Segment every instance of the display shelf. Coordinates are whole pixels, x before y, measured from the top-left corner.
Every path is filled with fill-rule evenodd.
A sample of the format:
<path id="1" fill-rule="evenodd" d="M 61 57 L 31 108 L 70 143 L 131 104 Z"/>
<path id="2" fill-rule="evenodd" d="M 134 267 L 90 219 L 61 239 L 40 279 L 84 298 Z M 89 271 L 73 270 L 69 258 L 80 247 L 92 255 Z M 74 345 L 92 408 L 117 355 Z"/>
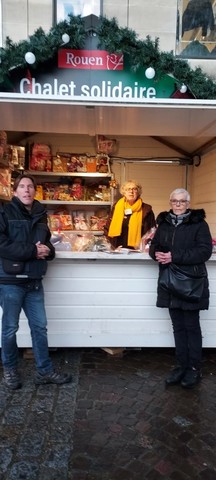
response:
<path id="1" fill-rule="evenodd" d="M 106 223 L 113 201 L 113 187 L 109 184 L 113 178 L 113 174 L 109 172 L 105 173 L 99 172 L 58 172 L 36 171 L 27 170 L 26 172 L 35 178 L 38 186 L 38 200 L 47 207 L 48 220 L 50 229 L 53 235 L 58 231 L 64 233 L 64 237 L 68 237 L 68 242 L 73 249 L 73 242 L 78 241 L 79 237 L 86 237 L 85 249 L 90 240 L 95 237 L 95 243 L 97 242 L 96 238 L 104 235 L 103 227 Z M 81 178 L 80 183 L 82 191 L 73 188 L 76 183 L 76 178 Z M 65 245 L 65 250 L 69 249 L 63 239 L 59 242 Z M 95 226 L 95 230 L 90 227 Z M 74 228 L 76 224 L 77 228 Z"/>
<path id="2" fill-rule="evenodd" d="M 113 188 L 109 186 L 109 180 L 113 180 L 113 174 L 109 172 L 107 173 L 93 172 L 56 172 L 34 171 L 28 170 L 24 173 L 30 174 L 32 176 L 36 177 L 37 184 L 42 186 L 46 185 L 50 183 L 52 189 L 55 184 L 58 189 L 58 185 L 60 186 L 65 183 L 73 186 L 74 184 L 73 179 L 81 178 L 84 183 L 84 188 L 92 188 L 92 180 L 96 185 L 108 188 L 109 192 L 108 198 L 102 199 L 99 194 L 99 199 L 96 198 L 98 194 L 90 194 L 90 198 L 95 195 L 95 198 L 85 199 L 79 199 L 78 194 L 76 199 L 76 193 L 69 198 L 64 199 L 60 198 L 49 198 L 49 193 L 48 195 L 44 194 L 44 199 L 38 198 L 40 202 L 48 206 L 52 207 L 62 205 L 69 206 L 73 209 L 77 207 L 95 207 L 104 206 L 111 207 L 113 203 Z M 56 197 L 61 196 L 57 194 Z M 102 182 L 100 185 L 100 181 Z M 100 194 L 102 193 L 100 190 Z M 62 191 L 61 194 L 62 197 Z"/>
<path id="3" fill-rule="evenodd" d="M 52 206 L 64 205 L 77 206 L 95 206 L 93 207 L 102 206 L 111 206 L 112 202 L 98 201 L 79 201 L 73 200 L 69 201 L 59 200 L 40 200 L 40 204 L 41 203 Z"/>
<path id="4" fill-rule="evenodd" d="M 24 173 L 31 175 L 32 176 L 42 177 L 46 177 L 61 178 L 68 177 L 97 178 L 113 178 L 113 174 L 111 173 L 103 173 L 97 172 L 93 173 L 83 172 L 54 172 L 34 171 L 29 170 Z"/>
<path id="5" fill-rule="evenodd" d="M 64 233 L 69 233 L 67 232 L 80 235 L 80 234 L 87 233 L 85 234 L 93 233 L 95 235 L 102 235 L 103 233 L 103 231 L 101 230 L 78 230 L 72 229 L 74 230 L 68 230 L 62 229 L 61 232 Z M 56 232 L 56 230 L 52 230 L 52 232 Z"/>
<path id="6" fill-rule="evenodd" d="M 104 235 L 104 234 L 103 230 L 74 230 L 65 230 L 63 229 L 59 232 L 66 235 L 68 233 L 78 235 L 89 234 L 93 234 L 95 236 L 100 236 Z M 57 231 L 55 230 L 51 230 L 51 231 L 53 235 L 56 234 Z"/>

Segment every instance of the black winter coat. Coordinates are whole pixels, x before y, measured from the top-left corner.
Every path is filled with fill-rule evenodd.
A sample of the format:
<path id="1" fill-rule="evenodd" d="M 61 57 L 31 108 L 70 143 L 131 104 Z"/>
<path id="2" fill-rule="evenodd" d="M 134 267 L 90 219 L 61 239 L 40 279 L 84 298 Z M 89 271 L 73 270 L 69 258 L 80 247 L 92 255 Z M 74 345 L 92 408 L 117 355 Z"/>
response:
<path id="1" fill-rule="evenodd" d="M 173 264 L 181 265 L 202 265 L 206 271 L 205 262 L 209 259 L 212 253 L 212 239 L 208 225 L 205 220 L 205 213 L 203 209 L 190 210 L 190 215 L 185 218 L 183 222 L 176 226 L 172 224 L 170 212 L 161 212 L 156 220 L 158 226 L 154 237 L 150 246 L 149 253 L 151 257 L 155 260 L 155 252 L 159 251 L 166 252 L 171 252 Z M 206 276 L 203 294 L 198 303 L 193 303 L 182 300 L 176 297 L 171 293 L 160 287 L 160 277 L 162 269 L 167 268 L 167 265 L 159 264 L 159 272 L 157 292 L 157 301 L 156 305 L 159 307 L 178 308 L 185 310 L 201 310 L 208 309 L 209 305 L 209 288 L 208 277 Z"/>
<path id="2" fill-rule="evenodd" d="M 109 237 L 108 234 L 109 228 L 117 201 L 113 206 L 110 216 L 104 228 L 104 232 L 113 248 L 115 249 L 120 246 L 127 248 L 132 248 L 127 244 L 128 238 L 128 229 L 129 225 L 130 215 L 128 215 L 123 219 L 121 235 L 116 237 Z M 155 217 L 152 208 L 152 206 L 143 202 L 142 205 L 142 218 L 141 237 L 145 234 L 152 228 L 156 226 Z"/>
<path id="3" fill-rule="evenodd" d="M 47 217 L 46 210 L 42 204 L 35 199 L 33 203 L 31 213 L 29 212 L 18 198 L 14 196 L 10 202 L 0 207 L 0 283 L 15 284 L 24 283 L 28 279 L 40 279 L 45 275 L 47 268 L 47 260 L 52 260 L 55 256 L 55 250 L 50 241 L 51 234 L 47 224 Z M 22 272 L 23 278 L 12 274 L 6 274 L 3 269 L 2 264 L 2 258 L 11 260 L 25 262 L 24 271 Z M 50 250 L 50 255 L 44 259 L 37 259 L 37 251 L 36 244 L 38 241 L 48 246 Z"/>

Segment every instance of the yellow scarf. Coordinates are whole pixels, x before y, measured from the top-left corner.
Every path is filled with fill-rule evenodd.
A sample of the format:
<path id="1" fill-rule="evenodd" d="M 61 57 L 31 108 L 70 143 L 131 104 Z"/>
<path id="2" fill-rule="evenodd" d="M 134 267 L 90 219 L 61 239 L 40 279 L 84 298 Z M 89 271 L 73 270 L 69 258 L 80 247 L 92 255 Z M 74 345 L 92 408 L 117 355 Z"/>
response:
<path id="1" fill-rule="evenodd" d="M 126 202 L 123 196 L 116 204 L 113 215 L 110 225 L 109 229 L 108 236 L 113 237 L 119 236 L 121 235 L 123 219 L 124 219 L 124 211 L 129 208 L 132 212 L 129 222 L 128 235 L 128 245 L 134 247 L 138 247 L 140 243 L 141 238 L 142 216 L 142 201 L 140 198 L 132 205 Z"/>

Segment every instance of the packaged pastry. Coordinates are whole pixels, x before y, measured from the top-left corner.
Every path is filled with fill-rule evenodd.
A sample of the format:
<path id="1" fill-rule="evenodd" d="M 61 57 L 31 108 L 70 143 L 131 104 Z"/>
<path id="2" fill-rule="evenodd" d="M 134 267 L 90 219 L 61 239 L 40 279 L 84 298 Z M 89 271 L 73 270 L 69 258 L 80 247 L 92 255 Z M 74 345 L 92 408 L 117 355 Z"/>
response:
<path id="1" fill-rule="evenodd" d="M 108 173 L 110 170 L 109 163 L 109 159 L 108 155 L 99 154 L 96 158 L 97 158 L 97 172 L 104 173 Z"/>
<path id="2" fill-rule="evenodd" d="M 96 172 L 97 162 L 96 157 L 94 156 L 89 156 L 91 157 L 86 157 L 86 171 L 90 173 L 92 172 L 92 173 Z"/>
<path id="3" fill-rule="evenodd" d="M 99 230 L 98 221 L 98 217 L 94 215 L 93 214 L 90 218 L 90 229 L 91 231 L 95 231 Z"/>
<path id="4" fill-rule="evenodd" d="M 56 184 L 55 183 L 51 183 L 47 182 L 43 184 L 43 199 L 46 200 L 53 200 L 54 196 L 55 188 L 56 188 Z"/>
<path id="5" fill-rule="evenodd" d="M 87 157 L 84 155 L 80 155 L 76 158 L 78 158 L 77 171 L 78 172 L 85 172 L 87 171 L 86 162 Z"/>
<path id="6" fill-rule="evenodd" d="M 34 198 L 39 201 L 44 199 L 43 186 L 41 185 L 37 185 L 35 197 Z"/>
<path id="7" fill-rule="evenodd" d="M 59 214 L 49 214 L 48 217 L 49 227 L 51 231 L 53 231 L 58 230 L 56 231 L 63 230 L 73 230 L 72 218 L 71 215 Z"/>
<path id="8" fill-rule="evenodd" d="M 7 146 L 7 133 L 4 131 L 0 131 L 0 162 L 2 161 L 6 152 Z"/>
<path id="9" fill-rule="evenodd" d="M 84 199 L 84 188 L 82 184 L 82 179 L 78 177 L 74 179 L 74 181 L 71 186 L 70 193 L 71 196 L 73 200 L 77 200 L 79 201 Z"/>
<path id="10" fill-rule="evenodd" d="M 31 152 L 30 157 L 29 168 L 30 170 L 41 171 L 51 171 L 52 161 L 51 149 L 49 145 L 37 143 L 36 143 L 31 146 Z"/>
<path id="11" fill-rule="evenodd" d="M 10 199 L 11 195 L 11 174 L 9 169 L 4 168 L 0 168 L 0 196 L 5 199 Z"/>
<path id="12" fill-rule="evenodd" d="M 53 200 L 68 201 L 72 200 L 71 199 L 70 188 L 68 184 L 58 184 L 55 186 Z"/>
<path id="13" fill-rule="evenodd" d="M 85 212 L 74 212 L 73 222 L 74 224 L 74 229 L 78 231 L 90 230 L 90 225 L 89 227 L 88 221 L 84 213 Z"/>
<path id="14" fill-rule="evenodd" d="M 110 139 L 103 135 L 97 135 L 96 138 L 97 144 L 96 148 L 98 153 L 111 154 L 115 153 L 115 152 L 117 148 L 117 143 L 116 139 Z"/>
<path id="15" fill-rule="evenodd" d="M 75 251 L 92 251 L 94 247 L 95 242 L 95 238 L 93 234 L 89 233 L 84 233 L 75 236 L 72 245 L 72 250 Z"/>
<path id="16" fill-rule="evenodd" d="M 71 155 L 70 153 L 70 158 L 67 165 L 67 171 L 70 172 L 76 172 L 81 171 L 85 172 L 86 170 L 86 162 L 85 164 L 86 157 L 81 157 L 78 155 Z"/>
<path id="17" fill-rule="evenodd" d="M 58 154 L 54 157 L 53 158 L 53 172 L 58 173 L 58 172 L 60 173 L 67 172 L 67 166 L 69 159 L 67 156 L 63 156 Z"/>
<path id="18" fill-rule="evenodd" d="M 7 156 L 9 164 L 9 165 L 12 169 L 17 168 L 21 170 L 23 170 L 25 167 L 25 148 L 24 146 L 8 145 L 7 146 Z"/>

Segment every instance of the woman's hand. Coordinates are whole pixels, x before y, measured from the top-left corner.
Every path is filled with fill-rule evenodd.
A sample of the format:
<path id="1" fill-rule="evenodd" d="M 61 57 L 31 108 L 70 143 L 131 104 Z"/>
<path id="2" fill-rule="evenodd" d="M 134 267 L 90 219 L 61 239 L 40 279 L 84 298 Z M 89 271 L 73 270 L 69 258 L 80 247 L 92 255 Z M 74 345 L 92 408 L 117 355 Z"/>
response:
<path id="1" fill-rule="evenodd" d="M 162 264 L 167 264 L 172 262 L 172 259 L 171 252 L 165 252 L 167 253 L 161 252 L 156 252 L 155 255 L 157 261 Z"/>

